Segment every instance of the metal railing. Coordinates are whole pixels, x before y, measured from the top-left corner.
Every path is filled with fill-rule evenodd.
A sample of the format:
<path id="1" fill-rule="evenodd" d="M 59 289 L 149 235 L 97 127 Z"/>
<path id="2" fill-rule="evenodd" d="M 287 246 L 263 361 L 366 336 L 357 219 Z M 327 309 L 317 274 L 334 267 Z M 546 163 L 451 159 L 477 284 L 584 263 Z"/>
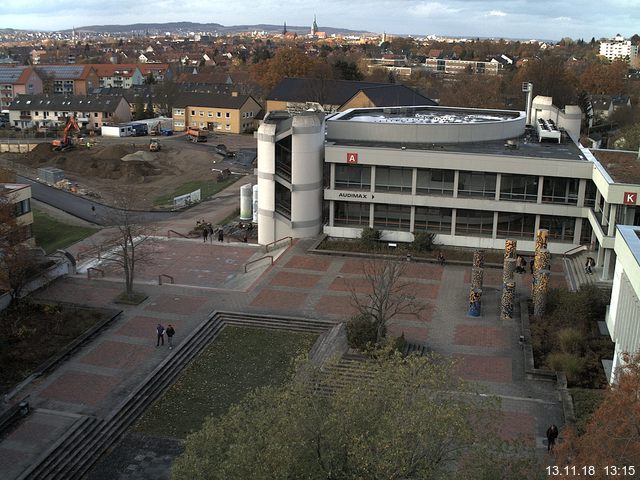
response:
<path id="1" fill-rule="evenodd" d="M 287 236 L 274 241 L 269 243 L 264 246 L 265 252 L 266 253 L 268 253 L 270 248 L 271 247 L 283 241 L 288 241 L 290 246 L 292 244 L 292 240 L 293 240 L 291 236 Z"/>
<path id="2" fill-rule="evenodd" d="M 162 285 L 162 278 L 165 277 L 169 279 L 171 284 L 174 284 L 174 279 L 172 276 L 165 274 L 159 274 L 158 277 L 158 285 Z"/>
<path id="3" fill-rule="evenodd" d="M 87 270 L 87 277 L 90 281 L 91 277 L 91 272 L 94 271 L 100 273 L 101 277 L 104 277 L 104 270 L 97 268 L 93 267 L 89 267 Z"/>
<path id="4" fill-rule="evenodd" d="M 269 255 L 266 255 L 255 260 L 248 262 L 244 265 L 244 273 L 247 273 L 247 267 L 252 264 L 256 263 L 267 258 L 270 259 L 270 264 L 273 265 L 274 261 L 274 260 L 273 256 Z"/>
<path id="5" fill-rule="evenodd" d="M 575 247 L 563 253 L 563 258 L 565 258 L 580 251 L 585 251 L 589 249 L 588 245 L 580 245 L 577 247 Z"/>

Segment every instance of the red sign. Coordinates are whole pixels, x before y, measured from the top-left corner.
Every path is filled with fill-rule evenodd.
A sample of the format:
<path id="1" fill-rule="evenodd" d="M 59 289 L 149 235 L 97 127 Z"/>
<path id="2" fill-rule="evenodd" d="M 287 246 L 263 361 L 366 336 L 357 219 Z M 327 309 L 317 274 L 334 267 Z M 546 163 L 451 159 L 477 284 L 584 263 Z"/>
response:
<path id="1" fill-rule="evenodd" d="M 632 192 L 625 192 L 624 195 L 623 203 L 626 205 L 636 205 L 637 199 L 637 195 L 639 194 Z"/>
<path id="2" fill-rule="evenodd" d="M 357 164 L 358 162 L 358 153 L 347 153 L 347 163 L 350 164 Z"/>

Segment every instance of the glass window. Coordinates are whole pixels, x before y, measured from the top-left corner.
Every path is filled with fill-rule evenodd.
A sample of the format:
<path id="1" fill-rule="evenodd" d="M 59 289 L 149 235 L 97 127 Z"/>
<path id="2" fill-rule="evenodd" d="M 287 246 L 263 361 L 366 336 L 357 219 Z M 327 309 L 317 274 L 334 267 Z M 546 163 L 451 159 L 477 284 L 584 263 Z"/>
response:
<path id="1" fill-rule="evenodd" d="M 420 207 L 415 207 L 414 232 L 425 231 L 430 233 L 439 232 L 451 234 L 452 208 Z"/>
<path id="2" fill-rule="evenodd" d="M 532 240 L 534 237 L 535 223 L 535 215 L 531 214 L 504 212 L 499 212 L 498 216 L 497 235 L 498 238 L 516 238 L 528 240 Z"/>
<path id="3" fill-rule="evenodd" d="M 375 179 L 375 191 L 392 191 L 406 193 L 411 193 L 412 185 L 412 168 L 394 167 L 376 167 Z"/>
<path id="4" fill-rule="evenodd" d="M 15 216 L 17 217 L 25 214 L 30 212 L 31 210 L 30 203 L 30 199 L 25 199 L 15 204 Z"/>
<path id="5" fill-rule="evenodd" d="M 577 205 L 579 180 L 571 178 L 549 177 L 545 177 L 543 183 L 542 203 L 552 203 L 573 205 Z"/>
<path id="6" fill-rule="evenodd" d="M 191 110 L 191 115 L 195 115 L 195 113 L 196 115 L 195 110 Z"/>
<path id="7" fill-rule="evenodd" d="M 594 207 L 595 203 L 596 193 L 597 189 L 594 182 L 591 180 L 586 180 L 585 196 L 584 205 L 588 207 Z"/>
<path id="8" fill-rule="evenodd" d="M 346 202 L 336 201 L 334 204 L 334 226 L 351 226 L 364 227 L 369 226 L 369 220 L 370 204 L 357 202 Z"/>
<path id="9" fill-rule="evenodd" d="M 217 118 L 221 118 L 221 112 L 216 112 L 216 116 Z"/>
<path id="10" fill-rule="evenodd" d="M 533 202 L 537 202 L 538 181 L 538 177 L 529 175 L 521 175 L 501 174 L 501 188 L 500 199 L 504 200 Z"/>
<path id="11" fill-rule="evenodd" d="M 453 196 L 453 189 L 455 172 L 452 170 L 430 169 L 417 169 L 417 194 L 427 194 L 436 195 Z"/>
<path id="12" fill-rule="evenodd" d="M 457 209 L 456 218 L 455 234 L 459 236 L 492 236 L 493 224 L 493 212 L 478 210 Z"/>
<path id="13" fill-rule="evenodd" d="M 230 114 L 229 112 L 225 112 L 225 118 L 230 118 Z"/>
<path id="14" fill-rule="evenodd" d="M 573 241 L 575 225 L 575 218 L 571 217 L 553 216 L 548 216 L 540 215 L 540 229 L 547 229 L 549 232 L 549 241 L 565 242 L 572 243 Z"/>
<path id="15" fill-rule="evenodd" d="M 289 220 L 291 217 L 291 192 L 289 189 L 277 182 L 275 184 L 275 211 Z"/>
<path id="16" fill-rule="evenodd" d="M 495 198 L 496 186 L 496 174 L 492 173 L 461 171 L 459 172 L 458 193 L 459 197 L 466 197 Z"/>
<path id="17" fill-rule="evenodd" d="M 335 164 L 335 189 L 347 189 L 370 190 L 371 178 L 371 167 L 362 165 L 340 164 Z"/>
<path id="18" fill-rule="evenodd" d="M 399 205 L 377 204 L 374 207 L 374 228 L 390 230 L 402 230 L 409 231 L 410 225 L 411 206 Z"/>

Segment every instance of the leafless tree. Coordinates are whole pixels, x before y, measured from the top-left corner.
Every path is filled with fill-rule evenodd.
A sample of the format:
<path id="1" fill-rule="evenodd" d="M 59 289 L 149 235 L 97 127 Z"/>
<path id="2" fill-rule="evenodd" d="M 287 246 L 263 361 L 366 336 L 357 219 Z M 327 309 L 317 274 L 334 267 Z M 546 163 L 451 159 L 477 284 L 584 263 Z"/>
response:
<path id="1" fill-rule="evenodd" d="M 418 301 L 411 292 L 411 284 L 402 278 L 406 270 L 406 263 L 393 260 L 375 258 L 365 262 L 363 266 L 363 272 L 367 289 L 366 293 L 359 295 L 353 284 L 348 284 L 351 295 L 351 302 L 360 315 L 370 318 L 376 328 L 378 343 L 385 335 L 387 323 L 398 314 L 405 314 L 418 315 L 426 306 Z"/>
<path id="2" fill-rule="evenodd" d="M 104 257 L 103 262 L 109 264 L 114 264 L 122 269 L 125 282 L 125 294 L 128 299 L 132 299 L 134 295 L 133 285 L 137 266 L 152 264 L 154 255 L 153 238 L 156 230 L 154 226 L 144 221 L 143 213 L 135 208 L 140 202 L 140 197 L 134 186 L 124 187 L 115 200 L 115 208 L 110 215 L 109 223 L 113 225 L 112 233 L 101 245 L 101 250 L 110 252 Z"/>

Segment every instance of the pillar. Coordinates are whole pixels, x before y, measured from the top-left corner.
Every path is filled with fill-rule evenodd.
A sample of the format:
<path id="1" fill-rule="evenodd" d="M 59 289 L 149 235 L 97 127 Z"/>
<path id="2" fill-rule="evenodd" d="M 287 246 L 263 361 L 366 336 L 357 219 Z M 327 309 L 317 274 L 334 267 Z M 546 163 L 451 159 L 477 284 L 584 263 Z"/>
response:
<path id="1" fill-rule="evenodd" d="M 512 320 L 513 318 L 514 301 L 515 295 L 515 282 L 509 282 L 503 284 L 503 292 L 501 302 L 501 320 Z"/>
<path id="2" fill-rule="evenodd" d="M 475 317 L 479 317 L 481 312 L 481 300 L 485 257 L 484 250 L 478 249 L 474 250 L 473 263 L 471 277 L 471 284 L 469 298 L 469 315 Z"/>
<path id="3" fill-rule="evenodd" d="M 550 269 L 551 256 L 549 251 L 547 250 L 548 230 L 544 229 L 538 229 L 536 235 L 534 265 L 534 271 L 532 287 L 532 294 L 534 309 L 534 314 L 537 318 L 543 315 L 546 307 Z"/>
<path id="4" fill-rule="evenodd" d="M 514 274 L 516 266 L 517 248 L 517 241 L 512 239 L 507 239 L 505 242 L 504 261 L 503 268 L 503 288 L 501 300 L 501 319 L 505 320 L 509 320 L 513 318 L 513 305 L 515 294 L 515 289 Z"/>
<path id="5" fill-rule="evenodd" d="M 548 284 L 550 276 L 550 270 L 542 270 L 537 273 L 536 280 L 536 292 L 534 296 L 534 300 L 533 304 L 534 308 L 534 315 L 537 319 L 544 315 L 546 308 L 548 289 Z"/>

